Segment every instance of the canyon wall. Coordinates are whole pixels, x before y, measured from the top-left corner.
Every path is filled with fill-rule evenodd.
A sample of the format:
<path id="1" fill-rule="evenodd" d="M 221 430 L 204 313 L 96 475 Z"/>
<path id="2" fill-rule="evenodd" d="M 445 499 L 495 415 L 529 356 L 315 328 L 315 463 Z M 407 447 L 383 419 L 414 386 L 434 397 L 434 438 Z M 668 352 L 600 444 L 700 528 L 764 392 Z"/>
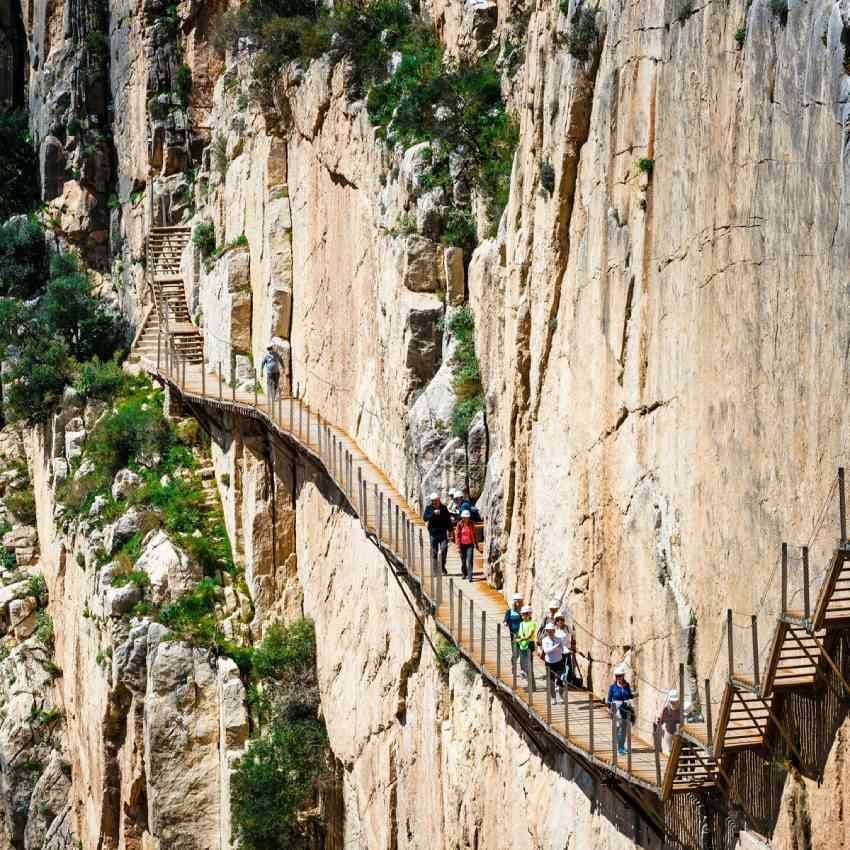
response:
<path id="1" fill-rule="evenodd" d="M 31 121 L 41 158 L 44 193 L 64 240 L 81 248 L 130 319 L 144 311 L 144 236 L 150 224 L 212 224 L 220 257 L 203 257 L 191 243 L 181 260 L 187 300 L 204 336 L 206 363 L 245 387 L 273 337 L 286 360 L 288 386 L 349 433 L 409 499 L 470 479 L 486 520 L 490 576 L 507 593 L 520 589 L 537 609 L 554 594 L 580 623 L 579 648 L 593 656 L 597 691 L 622 659 L 639 685 L 641 717 L 652 719 L 686 661 L 690 694 L 707 677 L 718 695 L 726 675 L 722 614 L 732 607 L 739 623 L 758 612 L 761 635 L 769 635 L 778 593 L 774 572 L 780 542 L 807 543 L 847 444 L 847 224 L 845 212 L 846 9 L 843 3 L 792 4 L 783 16 L 768 3 L 610 3 L 596 13 L 601 36 L 585 62 L 565 47 L 576 6 L 455 3 L 424 5 L 452 56 L 519 50 L 521 61 L 502 87 L 520 128 L 507 210 L 470 258 L 439 243 L 440 207 L 422 180 L 428 145 L 392 150 L 349 89 L 346 67 L 326 58 L 283 70 L 269 98 L 257 95 L 249 54 L 213 49 L 208 35 L 224 4 L 182 1 L 175 11 L 154 0 L 96 5 L 70 1 L 24 4 Z M 343 769 L 344 846 L 362 848 L 601 848 L 653 846 L 658 840 L 630 807 L 565 757 L 542 754 L 506 708 L 463 663 L 442 674 L 429 642 L 438 640 L 320 472 L 234 419 L 213 425 L 213 462 L 229 534 L 254 603 L 249 637 L 258 640 L 271 622 L 304 614 L 316 620 L 322 704 L 333 752 Z M 228 720 L 238 677 L 186 645 L 159 643 L 154 624 L 117 634 L 87 563 L 98 544 L 87 531 L 68 541 L 54 514 L 51 478 L 68 447 L 47 434 L 31 454 L 69 743 L 74 831 L 87 847 L 174 847 L 194 816 L 197 847 L 228 847 L 227 765 L 248 732 L 238 711 Z M 834 847 L 846 840 L 845 727 L 840 728 L 820 786 L 795 776 L 785 784 L 774 847 Z M 464 302 L 473 310 L 487 411 L 465 446 L 450 434 L 452 340 L 445 321 Z M 180 108 L 169 95 L 180 64 L 192 68 L 192 109 Z M 816 571 L 838 533 L 832 504 L 817 553 Z M 169 754 L 159 734 L 172 723 L 181 728 L 181 748 Z M 749 670 L 747 635 L 741 632 L 738 663 Z M 105 53 L 87 32 L 106 32 Z M 551 189 L 541 178 L 545 164 L 555 171 Z"/>

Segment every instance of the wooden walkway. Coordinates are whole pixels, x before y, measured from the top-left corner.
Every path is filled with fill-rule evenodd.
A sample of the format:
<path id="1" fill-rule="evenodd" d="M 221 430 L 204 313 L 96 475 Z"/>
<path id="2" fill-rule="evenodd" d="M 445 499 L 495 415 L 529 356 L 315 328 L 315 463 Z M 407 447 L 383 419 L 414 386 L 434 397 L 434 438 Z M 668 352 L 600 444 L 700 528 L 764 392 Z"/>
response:
<path id="1" fill-rule="evenodd" d="M 557 739 L 561 746 L 600 768 L 642 788 L 660 795 L 669 760 L 654 744 L 652 729 L 635 728 L 627 731 L 632 744 L 622 756 L 612 744 L 615 732 L 610 713 L 600 696 L 575 687 L 565 688 L 565 704 L 555 705 L 546 682 L 545 665 L 535 656 L 528 681 L 512 663 L 510 640 L 502 619 L 508 606 L 504 597 L 484 581 L 482 556 L 477 556 L 474 582 L 463 580 L 457 547 L 450 544 L 446 576 L 432 567 L 426 527 L 420 516 L 345 431 L 324 419 L 297 398 L 280 398 L 272 406 L 264 395 L 237 389 L 222 382 L 218 374 L 208 374 L 199 364 L 187 362 L 163 342 L 160 347 L 160 364 L 145 354 L 140 357 L 141 367 L 188 401 L 263 421 L 266 426 L 324 468 L 357 514 L 370 537 L 400 570 L 416 582 L 433 609 L 438 628 L 489 681 L 517 703 L 519 708 Z"/>
<path id="2" fill-rule="evenodd" d="M 781 605 L 769 643 L 759 644 L 755 614 L 752 618 L 753 669 L 743 673 L 736 665 L 731 610 L 727 615 L 729 675 L 715 713 L 707 679 L 702 722 L 686 723 L 674 738 L 670 755 L 661 752 L 658 731 L 639 720 L 627 730 L 628 745 L 624 754 L 617 753 L 615 725 L 601 696 L 584 689 L 567 687 L 564 702 L 556 705 L 547 684 L 544 664 L 535 656 L 528 681 L 512 662 L 510 638 L 501 620 L 508 606 L 504 596 L 486 583 L 482 558 L 476 557 L 475 581 L 462 580 L 457 547 L 450 545 L 446 577 L 432 565 L 425 526 L 420 516 L 348 434 L 297 398 L 280 398 L 273 404 L 257 390 L 249 392 L 224 383 L 220 369 L 212 375 L 180 342 L 179 336 L 152 324 L 157 343 L 138 341 L 134 352 L 143 369 L 190 403 L 260 420 L 272 432 L 323 468 L 358 516 L 367 534 L 397 571 L 416 582 L 432 610 L 438 628 L 497 690 L 535 725 L 544 728 L 562 748 L 613 777 L 666 799 L 673 793 L 712 789 L 724 775 L 724 759 L 739 749 L 765 747 L 778 736 L 793 748 L 774 711 L 774 698 L 780 691 L 823 686 L 823 672 L 828 668 L 850 690 L 830 656 L 828 647 L 836 632 L 850 627 L 850 546 L 847 542 L 843 469 L 839 472 L 834 491 L 838 496 L 841 533 L 813 603 L 807 551 L 803 551 L 802 609 L 792 609 L 788 604 L 787 546 L 782 548 Z"/>

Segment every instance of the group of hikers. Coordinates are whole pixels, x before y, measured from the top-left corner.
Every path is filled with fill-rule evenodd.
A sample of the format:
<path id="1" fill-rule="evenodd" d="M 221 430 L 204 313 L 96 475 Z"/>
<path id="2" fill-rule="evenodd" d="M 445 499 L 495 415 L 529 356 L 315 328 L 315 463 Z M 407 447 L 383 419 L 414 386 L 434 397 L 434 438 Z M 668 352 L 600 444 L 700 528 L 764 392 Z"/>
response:
<path id="1" fill-rule="evenodd" d="M 536 652 L 545 665 L 547 684 L 554 705 L 564 704 L 564 690 L 568 686 L 582 688 L 584 684 L 577 658 L 575 629 L 568 626 L 566 613 L 561 608 L 561 602 L 553 598 L 539 622 L 534 618 L 531 606 L 525 604 L 523 594 L 515 593 L 502 620 L 511 637 L 512 665 L 518 665 L 517 674 L 524 685 L 533 674 L 533 656 Z M 447 553 L 451 541 L 459 548 L 463 578 L 472 582 L 474 551 L 481 551 L 476 535 L 476 524 L 481 518 L 466 488 L 449 490 L 446 502 L 435 492 L 431 493 L 422 517 L 428 528 L 433 563 L 446 574 Z M 626 755 L 629 725 L 635 721 L 635 711 L 632 702 L 636 695 L 626 677 L 626 669 L 623 665 L 613 668 L 613 680 L 608 689 L 606 703 L 615 722 L 618 754 Z M 668 695 L 658 719 L 662 749 L 669 754 L 674 736 L 681 726 L 682 716 L 678 691 L 672 690 Z"/>
<path id="2" fill-rule="evenodd" d="M 564 691 L 567 686 L 585 687 L 577 659 L 576 632 L 567 625 L 567 616 L 561 609 L 560 600 L 552 599 L 540 622 L 534 619 L 532 607 L 525 604 L 522 593 L 515 593 L 502 621 L 511 635 L 512 664 L 519 663 L 518 674 L 524 684 L 532 674 L 533 654 L 535 650 L 545 665 L 547 684 L 553 704 L 564 704 Z M 627 750 L 628 727 L 635 721 L 635 710 L 631 702 L 637 695 L 627 680 L 625 666 L 619 665 L 613 669 L 613 681 L 608 688 L 606 703 L 615 722 L 618 753 L 625 756 Z M 681 726 L 682 716 L 678 691 L 671 690 L 658 717 L 661 749 L 667 754 L 671 751 L 673 738 Z"/>
<path id="3" fill-rule="evenodd" d="M 462 577 L 470 582 L 474 580 L 474 553 L 482 551 L 477 539 L 476 523 L 481 521 L 480 514 L 471 499 L 468 488 L 450 489 L 448 501 L 444 504 L 438 493 L 434 492 L 429 495 L 429 503 L 423 514 L 423 519 L 427 526 L 430 542 L 432 562 L 439 566 L 443 574 L 447 574 L 446 566 L 449 542 L 453 541 L 458 547 L 461 561 Z"/>

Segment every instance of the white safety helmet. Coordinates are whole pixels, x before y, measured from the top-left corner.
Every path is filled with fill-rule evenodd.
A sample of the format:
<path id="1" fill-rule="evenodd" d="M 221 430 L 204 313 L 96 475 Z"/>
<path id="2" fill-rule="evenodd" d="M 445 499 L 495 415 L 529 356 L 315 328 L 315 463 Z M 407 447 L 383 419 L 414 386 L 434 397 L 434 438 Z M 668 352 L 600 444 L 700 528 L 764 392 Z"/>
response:
<path id="1" fill-rule="evenodd" d="M 471 518 L 471 512 L 468 510 L 463 510 L 461 513 L 461 518 Z"/>
<path id="2" fill-rule="evenodd" d="M 532 609 L 530 605 L 526 605 L 521 608 L 521 613 L 523 614 L 528 613 L 532 613 Z"/>
<path id="3" fill-rule="evenodd" d="M 522 601 L 524 597 L 523 598 L 523 594 L 519 593 L 514 593 L 512 597 L 512 602 Z"/>
<path id="4" fill-rule="evenodd" d="M 669 692 L 668 699 L 672 702 L 677 702 L 679 699 L 679 695 L 678 690 L 674 689 Z"/>
<path id="5" fill-rule="evenodd" d="M 432 492 L 429 496 L 429 500 L 432 501 L 439 499 L 439 494 L 436 492 Z"/>
<path id="6" fill-rule="evenodd" d="M 547 621 L 547 622 L 544 627 L 546 631 L 555 631 L 556 629 L 555 623 L 551 621 Z"/>
<path id="7" fill-rule="evenodd" d="M 614 668 L 613 674 L 615 677 L 620 676 L 625 676 L 626 674 L 625 668 L 623 665 L 619 665 Z"/>
<path id="8" fill-rule="evenodd" d="M 556 610 L 560 608 L 560 601 L 553 598 L 550 602 L 549 605 L 549 610 L 554 609 Z"/>

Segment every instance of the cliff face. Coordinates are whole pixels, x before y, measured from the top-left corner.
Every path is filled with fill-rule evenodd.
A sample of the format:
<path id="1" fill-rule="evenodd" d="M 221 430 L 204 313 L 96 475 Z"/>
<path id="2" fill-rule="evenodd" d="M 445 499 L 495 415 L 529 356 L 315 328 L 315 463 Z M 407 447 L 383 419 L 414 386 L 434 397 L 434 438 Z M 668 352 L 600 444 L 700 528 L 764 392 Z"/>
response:
<path id="1" fill-rule="evenodd" d="M 468 478 L 485 514 L 490 578 L 507 592 L 520 589 L 537 609 L 553 594 L 570 608 L 598 685 L 624 658 L 641 684 L 640 713 L 652 720 L 685 661 L 690 692 L 707 677 L 718 694 L 726 674 L 721 627 L 724 610 L 758 614 L 764 636 L 777 609 L 777 585 L 763 598 L 782 541 L 806 543 L 847 444 L 846 283 L 849 243 L 845 205 L 846 10 L 841 3 L 816 5 L 658 3 L 608 5 L 597 12 L 598 37 L 584 62 L 566 49 L 576 6 L 457 3 L 424 5 L 450 55 L 473 59 L 488 50 L 519 60 L 502 87 L 520 128 L 507 210 L 470 258 L 439 242 L 439 206 L 424 179 L 429 146 L 392 149 L 351 92 L 346 66 L 326 58 L 283 70 L 267 97 L 256 92 L 249 53 L 216 50 L 209 37 L 226 4 L 209 2 L 25 3 L 30 112 L 47 200 L 65 241 L 78 245 L 131 319 L 144 312 L 144 237 L 150 225 L 212 223 L 220 257 L 187 246 L 180 265 L 191 314 L 202 330 L 208 367 L 247 387 L 271 337 L 280 340 L 288 387 L 349 432 L 410 500 Z M 566 757 L 543 753 L 505 706 L 463 663 L 442 674 L 430 643 L 436 639 L 326 479 L 243 422 L 227 418 L 212 428 L 212 462 L 235 557 L 243 567 L 255 610 L 226 613 L 246 640 L 259 640 L 273 621 L 306 615 L 316 620 L 320 688 L 331 748 L 342 769 L 341 846 L 362 848 L 620 848 L 654 846 L 658 839 L 632 808 Z M 90 848 L 229 848 L 229 774 L 249 732 L 236 666 L 179 642 L 163 642 L 159 624 L 113 619 L 113 600 L 92 566 L 99 541 L 90 528 L 67 534 L 54 511 L 56 462 L 68 458 L 68 415 L 39 437 L 32 455 L 42 553 L 56 635 L 57 703 L 66 716 L 68 833 Z M 776 847 L 831 847 L 846 842 L 846 728 L 839 726 L 821 786 L 795 776 L 779 789 Z M 472 308 L 486 403 L 466 442 L 451 436 L 453 339 L 447 321 L 464 302 Z M 0 101 L 11 88 L 11 22 L 0 16 Z M 813 544 L 818 571 L 837 531 L 834 515 Z M 190 106 L 173 94 L 182 65 L 192 70 Z M 742 667 L 750 665 L 746 634 L 736 644 Z"/>

